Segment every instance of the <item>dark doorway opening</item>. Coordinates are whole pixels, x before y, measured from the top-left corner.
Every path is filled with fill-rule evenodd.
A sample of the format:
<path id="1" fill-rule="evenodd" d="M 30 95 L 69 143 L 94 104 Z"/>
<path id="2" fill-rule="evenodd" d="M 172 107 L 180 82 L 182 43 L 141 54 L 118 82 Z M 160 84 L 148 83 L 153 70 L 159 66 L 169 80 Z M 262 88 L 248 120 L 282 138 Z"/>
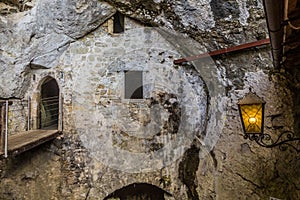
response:
<path id="1" fill-rule="evenodd" d="M 154 185 L 149 184 L 145 183 L 134 183 L 117 190 L 112 193 L 103 199 L 105 200 L 109 200 L 111 199 L 118 198 L 121 200 L 165 200 L 164 196 L 166 195 L 168 196 L 172 196 L 171 194 L 160 188 Z"/>
<path id="2" fill-rule="evenodd" d="M 123 33 L 124 31 L 124 15 L 117 11 L 113 17 L 113 33 Z"/>
<path id="3" fill-rule="evenodd" d="M 56 80 L 50 77 L 47 77 L 44 81 L 41 86 L 41 97 L 39 108 L 39 128 L 42 129 L 58 129 L 59 109 L 59 88 L 57 83 Z"/>

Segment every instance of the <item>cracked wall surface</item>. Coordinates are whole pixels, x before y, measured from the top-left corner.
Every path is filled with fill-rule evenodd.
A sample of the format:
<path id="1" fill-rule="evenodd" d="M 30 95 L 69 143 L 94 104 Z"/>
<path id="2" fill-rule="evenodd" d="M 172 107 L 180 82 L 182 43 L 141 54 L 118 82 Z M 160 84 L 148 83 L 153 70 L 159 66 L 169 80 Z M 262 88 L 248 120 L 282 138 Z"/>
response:
<path id="1" fill-rule="evenodd" d="M 114 192 L 136 183 L 144 183 L 163 190 L 173 196 L 165 195 L 164 199 L 268 199 L 272 197 L 280 199 L 299 199 L 299 160 L 292 149 L 282 152 L 277 149 L 265 149 L 252 142 L 244 140 L 236 102 L 251 89 L 266 100 L 265 132 L 271 134 L 299 127 L 292 112 L 297 103 L 284 75 L 274 74 L 268 45 L 198 60 L 178 66 L 172 62 L 180 58 L 266 38 L 267 30 L 261 1 L 253 0 L 242 1 L 238 0 L 165 1 L 135 1 L 111 0 L 103 1 L 37 0 L 33 1 L 4 1 L 0 3 L 0 99 L 11 98 L 25 100 L 31 96 L 32 126 L 37 126 L 40 86 L 46 76 L 53 77 L 57 82 L 63 98 L 63 134 L 53 141 L 12 158 L 0 161 L 0 199 L 104 199 Z M 125 73 L 130 70 L 143 72 L 143 99 L 125 99 Z M 26 108 L 22 113 L 10 111 L 10 133 L 15 134 L 26 129 L 26 117 L 28 113 Z M 111 34 L 112 18 L 117 10 L 125 15 L 125 33 Z M 20 109 L 19 103 L 13 103 L 12 108 Z"/>

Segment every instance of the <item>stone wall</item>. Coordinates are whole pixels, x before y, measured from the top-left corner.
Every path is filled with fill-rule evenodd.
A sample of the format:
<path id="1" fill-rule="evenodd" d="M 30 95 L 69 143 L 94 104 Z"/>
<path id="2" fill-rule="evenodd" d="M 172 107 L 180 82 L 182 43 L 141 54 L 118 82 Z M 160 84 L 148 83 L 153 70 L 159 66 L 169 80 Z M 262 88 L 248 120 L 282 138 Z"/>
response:
<path id="1" fill-rule="evenodd" d="M 173 65 L 175 59 L 265 38 L 267 34 L 261 1 L 179 1 L 106 1 L 111 4 L 94 1 L 79 1 L 75 4 L 64 0 L 58 4 L 39 0 L 30 11 L 18 13 L 18 21 L 14 14 L 1 18 L 1 26 L 5 27 L 1 33 L 2 52 L 0 59 L 1 82 L 0 98 L 17 97 L 23 99 L 32 97 L 33 120 L 37 119 L 37 108 L 41 84 L 45 77 L 50 76 L 56 79 L 63 97 L 63 135 L 53 141 L 12 158 L 1 160 L 1 174 L 0 199 L 102 199 L 117 190 L 134 183 L 146 183 L 160 188 L 173 196 L 165 199 L 268 199 L 272 197 L 283 199 L 298 199 L 300 195 L 299 184 L 299 160 L 292 148 L 282 153 L 278 148 L 266 149 L 244 139 L 236 103 L 251 89 L 267 101 L 265 129 L 266 134 L 294 129 L 293 97 L 285 77 L 281 75 L 272 75 L 272 63 L 269 46 L 265 46 L 198 60 L 184 65 Z M 144 99 L 124 99 L 124 79 L 126 71 L 142 71 Z M 115 13 L 115 8 L 130 17 L 125 19 L 125 32 L 120 34 L 109 33 L 111 23 L 107 20 Z M 13 40 L 4 44 L 10 30 L 22 32 L 27 24 L 33 29 L 23 31 L 25 41 L 13 46 Z M 53 13 L 47 12 L 45 5 L 52 9 Z M 8 21 L 14 21 L 13 27 L 9 25 Z M 68 18 L 67 12 L 74 13 Z"/>

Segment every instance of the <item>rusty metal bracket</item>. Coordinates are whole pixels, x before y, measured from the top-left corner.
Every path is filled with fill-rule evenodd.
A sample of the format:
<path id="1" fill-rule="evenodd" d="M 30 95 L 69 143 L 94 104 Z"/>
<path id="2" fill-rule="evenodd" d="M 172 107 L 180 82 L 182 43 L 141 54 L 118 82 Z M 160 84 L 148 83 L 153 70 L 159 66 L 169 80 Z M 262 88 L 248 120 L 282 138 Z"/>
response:
<path id="1" fill-rule="evenodd" d="M 191 61 L 211 56 L 214 56 L 232 52 L 246 49 L 264 45 L 270 44 L 270 39 L 264 39 L 258 41 L 247 43 L 235 46 L 222 49 L 213 51 L 206 53 L 201 54 L 189 57 L 183 58 L 176 60 L 174 60 L 174 64 L 177 65 Z"/>

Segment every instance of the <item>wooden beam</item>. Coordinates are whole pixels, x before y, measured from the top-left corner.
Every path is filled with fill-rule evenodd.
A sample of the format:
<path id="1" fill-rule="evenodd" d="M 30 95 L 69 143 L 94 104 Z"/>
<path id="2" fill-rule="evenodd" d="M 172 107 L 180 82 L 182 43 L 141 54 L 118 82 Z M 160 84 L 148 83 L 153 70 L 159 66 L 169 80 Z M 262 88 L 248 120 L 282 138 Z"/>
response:
<path id="1" fill-rule="evenodd" d="M 211 56 L 214 56 L 223 54 L 232 52 L 237 51 L 254 47 L 270 44 L 270 39 L 265 39 L 257 41 L 243 44 L 231 47 L 218 50 L 213 51 L 206 53 L 201 54 L 189 57 L 179 59 L 174 61 L 174 64 L 178 65 L 186 62 L 192 61 L 203 58 Z"/>

